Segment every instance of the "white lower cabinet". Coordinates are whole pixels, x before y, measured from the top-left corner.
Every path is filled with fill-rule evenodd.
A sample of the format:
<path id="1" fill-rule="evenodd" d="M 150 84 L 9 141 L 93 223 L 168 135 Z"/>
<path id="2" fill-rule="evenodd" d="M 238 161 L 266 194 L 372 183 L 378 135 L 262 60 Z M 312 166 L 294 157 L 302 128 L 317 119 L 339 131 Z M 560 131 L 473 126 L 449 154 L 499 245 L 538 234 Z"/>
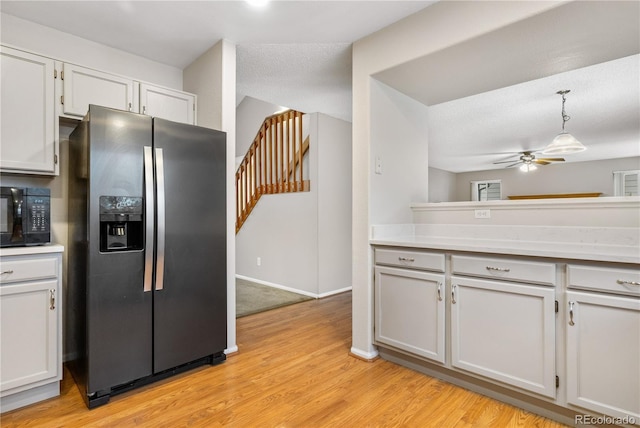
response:
<path id="1" fill-rule="evenodd" d="M 566 348 L 567 356 L 567 403 L 599 413 L 619 418 L 634 418 L 636 423 L 640 423 L 640 300 L 632 297 L 623 297 L 585 292 L 567 291 L 567 302 Z"/>
<path id="2" fill-rule="evenodd" d="M 0 257 L 0 411 L 5 412 L 48 398 L 59 395 L 59 382 L 62 376 L 61 305 L 61 254 L 5 256 Z"/>
<path id="3" fill-rule="evenodd" d="M 452 366 L 552 398 L 556 396 L 555 375 L 555 294 L 553 288 L 452 277 L 451 332 Z"/>
<path id="4" fill-rule="evenodd" d="M 441 363 L 445 363 L 445 320 L 444 275 L 440 274 L 387 267 L 375 267 L 375 340 L 379 343 L 386 344 Z"/>

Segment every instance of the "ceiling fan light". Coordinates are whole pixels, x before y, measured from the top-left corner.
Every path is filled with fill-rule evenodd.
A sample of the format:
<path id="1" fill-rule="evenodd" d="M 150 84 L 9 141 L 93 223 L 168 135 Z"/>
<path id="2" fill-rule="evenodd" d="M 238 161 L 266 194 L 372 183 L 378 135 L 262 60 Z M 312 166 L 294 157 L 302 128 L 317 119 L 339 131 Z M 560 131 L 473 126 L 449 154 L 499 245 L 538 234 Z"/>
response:
<path id="1" fill-rule="evenodd" d="M 524 172 L 526 172 L 533 171 L 537 169 L 536 165 L 529 163 L 525 163 L 519 167 L 520 170 Z"/>
<path id="2" fill-rule="evenodd" d="M 586 150 L 586 147 L 582 144 L 569 133 L 564 132 L 557 135 L 554 139 L 542 152 L 544 154 L 564 154 L 577 153 Z"/>

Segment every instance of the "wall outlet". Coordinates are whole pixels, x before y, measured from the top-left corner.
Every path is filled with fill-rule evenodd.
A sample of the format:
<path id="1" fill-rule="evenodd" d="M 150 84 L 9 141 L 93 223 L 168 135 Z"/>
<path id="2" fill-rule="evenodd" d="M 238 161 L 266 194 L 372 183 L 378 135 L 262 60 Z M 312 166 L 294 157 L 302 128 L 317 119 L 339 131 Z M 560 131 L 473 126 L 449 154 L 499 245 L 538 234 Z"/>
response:
<path id="1" fill-rule="evenodd" d="M 475 218 L 482 219 L 486 219 L 491 217 L 490 210 L 488 209 L 477 209 L 474 211 L 475 217 Z"/>
<path id="2" fill-rule="evenodd" d="M 257 261 L 256 262 L 257 266 L 261 266 L 261 257 L 257 257 Z"/>

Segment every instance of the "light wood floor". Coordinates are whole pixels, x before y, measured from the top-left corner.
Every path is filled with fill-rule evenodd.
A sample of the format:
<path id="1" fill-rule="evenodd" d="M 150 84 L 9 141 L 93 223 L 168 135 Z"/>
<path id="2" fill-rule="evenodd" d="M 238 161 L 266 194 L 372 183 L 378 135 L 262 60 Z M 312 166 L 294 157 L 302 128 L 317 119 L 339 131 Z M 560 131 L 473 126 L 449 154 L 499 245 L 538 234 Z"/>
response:
<path id="1" fill-rule="evenodd" d="M 310 301 L 238 319 L 237 329 L 239 352 L 220 365 L 204 367 L 112 398 L 110 404 L 88 411 L 68 371 L 63 375 L 62 396 L 2 415 L 0 422 L 1 428 L 18 427 L 187 427 L 375 427 L 379 426 L 438 427 L 470 426 L 499 427 L 515 426 L 558 427 L 563 425 L 415 372 L 380 359 L 368 363 L 348 355 L 351 343 L 351 292 L 327 298 Z"/>

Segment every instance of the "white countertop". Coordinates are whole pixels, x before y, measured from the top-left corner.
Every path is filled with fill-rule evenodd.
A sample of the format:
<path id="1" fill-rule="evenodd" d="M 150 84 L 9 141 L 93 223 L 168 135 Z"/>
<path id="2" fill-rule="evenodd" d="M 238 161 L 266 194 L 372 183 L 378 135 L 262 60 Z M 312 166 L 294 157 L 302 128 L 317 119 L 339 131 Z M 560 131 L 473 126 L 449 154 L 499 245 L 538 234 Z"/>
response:
<path id="1" fill-rule="evenodd" d="M 32 255 L 40 254 L 55 253 L 60 253 L 64 252 L 64 246 L 55 244 L 47 244 L 43 245 L 27 246 L 20 247 L 16 247 L 0 248 L 0 256 Z"/>
<path id="2" fill-rule="evenodd" d="M 372 227 L 370 244 L 375 245 L 396 246 L 429 249 L 543 257 L 566 259 L 640 264 L 640 231 L 635 228 L 608 228 L 525 226 L 495 226 L 406 224 L 404 225 L 380 225 Z"/>

